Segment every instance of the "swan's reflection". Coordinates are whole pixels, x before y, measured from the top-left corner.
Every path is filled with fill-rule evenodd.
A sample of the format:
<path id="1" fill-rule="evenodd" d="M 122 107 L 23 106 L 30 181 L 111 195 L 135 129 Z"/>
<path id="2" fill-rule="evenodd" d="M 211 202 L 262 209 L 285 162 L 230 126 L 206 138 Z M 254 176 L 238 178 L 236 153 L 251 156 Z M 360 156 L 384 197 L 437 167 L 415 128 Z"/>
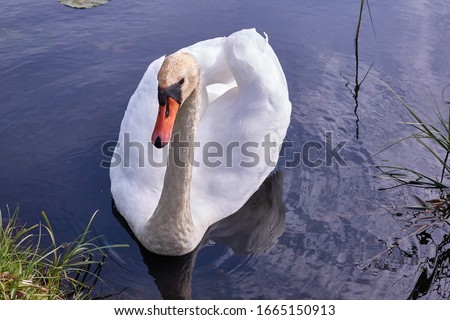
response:
<path id="1" fill-rule="evenodd" d="M 271 248 L 284 231 L 285 209 L 282 200 L 283 177 L 280 171 L 269 176 L 247 202 L 234 214 L 226 218 L 211 226 L 205 237 L 229 246 L 235 252 L 240 254 L 257 253 L 263 252 Z"/>
<path id="2" fill-rule="evenodd" d="M 192 252 L 186 255 L 178 257 L 164 256 L 153 254 L 140 245 L 113 204 L 113 213 L 138 244 L 144 261 L 148 268 L 149 274 L 154 277 L 157 286 L 164 299 L 191 299 L 191 287 L 192 273 L 198 253 L 205 243 L 211 240 L 227 245 L 236 253 L 241 254 L 261 253 L 271 248 L 275 243 L 284 230 L 285 209 L 282 200 L 283 177 L 281 171 L 271 174 L 260 187 L 244 205 L 244 206 L 235 213 L 211 226 L 198 247 Z"/>

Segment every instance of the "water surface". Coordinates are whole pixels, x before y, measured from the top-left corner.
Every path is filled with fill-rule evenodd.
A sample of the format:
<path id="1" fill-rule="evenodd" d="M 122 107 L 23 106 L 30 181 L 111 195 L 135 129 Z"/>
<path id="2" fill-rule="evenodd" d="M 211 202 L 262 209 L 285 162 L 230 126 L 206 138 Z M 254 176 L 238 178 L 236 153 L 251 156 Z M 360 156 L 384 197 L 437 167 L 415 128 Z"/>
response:
<path id="1" fill-rule="evenodd" d="M 368 14 L 364 12 L 357 62 L 353 43 L 359 12 L 359 1 L 293 1 L 263 2 L 259 1 L 159 2 L 138 0 L 116 1 L 88 10 L 73 10 L 54 1 L 8 0 L 0 2 L 0 145 L 2 152 L 0 159 L 0 206 L 20 204 L 21 220 L 30 224 L 39 221 L 42 209 L 49 215 L 59 242 L 69 241 L 81 233 L 93 212 L 100 210 L 93 227 L 93 236 L 102 235 L 101 244 L 127 243 L 131 248 L 111 250 L 100 275 L 106 283 L 98 286 L 95 295 L 123 299 L 159 299 L 163 296 L 202 299 L 365 299 L 449 298 L 448 279 L 444 276 L 449 264 L 446 230 L 439 227 L 408 238 L 393 250 L 390 245 L 419 229 L 412 216 L 399 208 L 413 201 L 412 194 L 433 198 L 433 193 L 406 189 L 378 190 L 389 183 L 376 178 L 376 165 L 387 159 L 391 162 L 415 167 L 432 174 L 437 165 L 414 143 L 401 144 L 368 161 L 370 155 L 411 132 L 402 122 L 410 120 L 407 113 L 379 79 L 387 82 L 417 110 L 427 115 L 450 78 L 448 63 L 450 30 L 447 19 L 450 14 L 450 5 L 445 1 L 377 1 L 370 4 L 377 36 L 373 33 Z M 178 259 L 161 259 L 140 249 L 112 210 L 108 170 L 100 168 L 102 143 L 116 139 L 127 103 L 149 63 L 160 56 L 204 39 L 227 35 L 238 30 L 252 27 L 266 33 L 285 71 L 293 107 L 291 124 L 285 140 L 293 142 L 294 148 L 286 151 L 278 166 L 280 173 L 267 182 L 252 204 L 260 209 L 261 224 L 269 227 L 262 231 L 249 226 L 244 207 L 238 220 L 242 230 L 231 235 L 225 221 L 206 239 L 203 247 L 189 256 Z M 285 161 L 311 140 L 325 147 L 311 155 L 313 160 L 324 160 L 327 131 L 332 135 L 332 146 L 347 141 L 339 153 L 346 165 L 333 160 L 330 165 L 285 167 Z M 355 101 L 356 69 L 359 83 L 372 64 L 369 74 L 360 87 Z M 251 240 L 238 237 L 251 234 Z"/>

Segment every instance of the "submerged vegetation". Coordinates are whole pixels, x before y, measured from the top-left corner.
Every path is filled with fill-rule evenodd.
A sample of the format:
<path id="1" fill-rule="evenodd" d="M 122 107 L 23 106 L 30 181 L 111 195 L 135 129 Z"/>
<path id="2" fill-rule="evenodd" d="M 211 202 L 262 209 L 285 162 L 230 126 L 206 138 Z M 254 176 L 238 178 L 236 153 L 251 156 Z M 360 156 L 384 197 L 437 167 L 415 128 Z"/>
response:
<path id="1" fill-rule="evenodd" d="M 19 224 L 18 215 L 19 211 L 17 207 L 12 214 L 7 207 L 7 218 L 0 212 L 0 299 L 83 299 L 88 298 L 95 285 L 100 279 L 99 275 L 106 256 L 104 250 L 115 246 L 97 246 L 95 242 L 96 238 L 88 238 L 88 233 L 96 213 L 90 219 L 83 233 L 71 242 L 58 245 L 50 222 L 46 214 L 42 213 L 44 223 L 39 223 L 29 227 Z M 44 242 L 51 243 L 45 248 Z"/>

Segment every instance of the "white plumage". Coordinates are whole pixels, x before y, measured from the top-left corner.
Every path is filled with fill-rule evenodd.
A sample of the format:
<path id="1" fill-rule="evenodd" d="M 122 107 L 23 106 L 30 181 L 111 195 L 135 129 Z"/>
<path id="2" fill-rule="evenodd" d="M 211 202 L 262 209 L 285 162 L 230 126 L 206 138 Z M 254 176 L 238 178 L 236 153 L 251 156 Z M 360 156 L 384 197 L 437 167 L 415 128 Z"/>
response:
<path id="1" fill-rule="evenodd" d="M 196 140 L 199 144 L 195 149 L 195 164 L 193 168 L 190 192 L 190 211 L 195 231 L 191 239 L 181 239 L 179 234 L 171 234 L 171 226 L 155 226 L 149 221 L 156 209 L 162 192 L 166 169 L 163 154 L 167 152 L 168 146 L 158 150 L 150 142 L 158 110 L 157 90 L 158 86 L 157 75 L 164 60 L 164 56 L 151 63 L 130 100 L 121 125 L 118 142 L 110 171 L 111 191 L 118 210 L 124 217 L 140 242 L 149 250 L 160 254 L 175 255 L 185 254 L 193 250 L 211 224 L 230 215 L 239 209 L 258 188 L 274 167 L 271 163 L 275 163 L 290 120 L 291 106 L 285 77 L 277 57 L 265 38 L 258 34 L 254 29 L 237 31 L 230 36 L 203 41 L 179 51 L 192 53 L 200 67 L 201 102 L 199 122 L 195 132 Z M 155 246 L 151 240 L 154 229 L 167 230 L 167 244 Z M 223 156 L 205 158 L 206 146 L 211 154 L 217 150 L 218 144 L 223 149 Z M 175 221 L 170 217 L 163 224 L 177 224 L 177 228 L 182 228 L 185 221 Z M 276 145 L 263 147 L 267 134 Z M 172 247 L 176 241 L 185 242 L 181 249 Z M 182 182 L 172 180 L 173 185 Z"/>

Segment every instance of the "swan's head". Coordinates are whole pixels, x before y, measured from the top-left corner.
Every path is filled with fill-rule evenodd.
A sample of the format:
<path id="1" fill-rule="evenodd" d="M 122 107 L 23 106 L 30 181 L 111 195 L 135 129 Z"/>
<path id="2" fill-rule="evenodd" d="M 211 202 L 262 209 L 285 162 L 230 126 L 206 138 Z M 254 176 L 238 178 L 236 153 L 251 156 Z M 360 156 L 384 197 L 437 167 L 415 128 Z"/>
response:
<path id="1" fill-rule="evenodd" d="M 184 52 L 178 52 L 166 57 L 157 76 L 158 84 L 158 95 L 159 109 L 154 130 L 152 136 L 152 143 L 158 148 L 164 147 L 169 141 L 171 137 L 173 128 L 178 110 L 198 85 L 200 75 L 199 66 L 195 58 L 192 54 Z"/>

